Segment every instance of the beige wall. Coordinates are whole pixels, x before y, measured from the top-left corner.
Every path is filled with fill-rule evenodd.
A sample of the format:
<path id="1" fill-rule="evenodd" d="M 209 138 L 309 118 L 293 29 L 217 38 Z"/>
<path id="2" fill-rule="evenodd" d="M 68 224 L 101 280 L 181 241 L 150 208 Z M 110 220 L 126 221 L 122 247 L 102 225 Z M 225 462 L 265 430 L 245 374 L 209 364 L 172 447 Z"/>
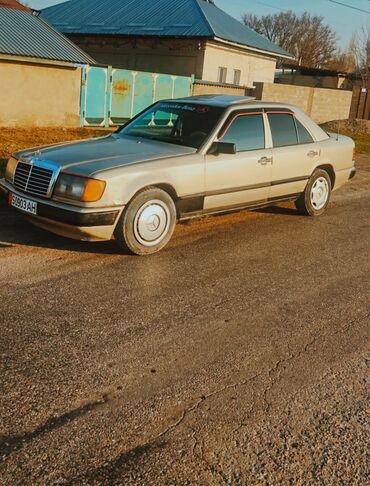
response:
<path id="1" fill-rule="evenodd" d="M 234 80 L 234 70 L 237 69 L 241 71 L 241 85 L 249 87 L 252 87 L 254 82 L 273 82 L 274 80 L 276 65 L 276 59 L 256 54 L 250 51 L 247 51 L 229 46 L 208 42 L 206 46 L 205 53 L 202 80 L 218 82 L 219 67 L 227 67 L 227 77 L 226 82 L 232 84 Z"/>
<path id="2" fill-rule="evenodd" d="M 352 92 L 348 91 L 331 89 L 315 88 L 277 84 L 263 83 L 256 83 L 256 87 L 254 94 L 259 100 L 277 102 L 289 103 L 298 106 L 310 116 L 318 123 L 323 123 L 328 121 L 348 118 L 350 110 L 352 97 Z"/>
<path id="3" fill-rule="evenodd" d="M 57 66 L 48 66 L 14 62 L 0 61 L 0 126 L 14 127 L 19 126 L 50 126 L 77 127 L 80 123 L 80 100 L 81 68 L 64 68 Z"/>

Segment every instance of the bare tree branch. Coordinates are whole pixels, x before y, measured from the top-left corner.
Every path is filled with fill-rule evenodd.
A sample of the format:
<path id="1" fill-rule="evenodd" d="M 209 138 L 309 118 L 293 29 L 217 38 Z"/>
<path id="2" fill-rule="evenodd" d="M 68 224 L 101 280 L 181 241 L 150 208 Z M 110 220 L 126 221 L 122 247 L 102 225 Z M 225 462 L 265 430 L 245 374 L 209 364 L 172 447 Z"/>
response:
<path id="1" fill-rule="evenodd" d="M 368 86 L 370 83 L 370 25 L 366 25 L 361 30 L 356 32 L 352 37 L 349 50 L 354 59 L 355 63 L 355 69 L 356 73 L 360 75 L 363 81 L 364 86 Z"/>
<path id="2" fill-rule="evenodd" d="M 336 35 L 330 26 L 324 23 L 323 17 L 311 14 L 306 12 L 299 16 L 292 11 L 288 11 L 259 17 L 249 13 L 243 14 L 243 22 L 257 32 L 283 48 L 295 56 L 298 64 L 315 68 L 326 67 L 335 59 L 337 54 Z"/>

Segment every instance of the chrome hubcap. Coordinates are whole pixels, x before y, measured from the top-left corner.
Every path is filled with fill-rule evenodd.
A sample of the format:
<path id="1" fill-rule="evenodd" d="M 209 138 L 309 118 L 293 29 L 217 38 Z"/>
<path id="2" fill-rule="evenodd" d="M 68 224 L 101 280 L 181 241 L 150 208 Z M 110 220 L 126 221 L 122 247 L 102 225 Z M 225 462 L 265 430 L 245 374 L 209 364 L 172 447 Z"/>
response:
<path id="1" fill-rule="evenodd" d="M 134 224 L 134 230 L 135 236 L 140 243 L 146 246 L 155 246 L 163 240 L 169 230 L 170 224 L 170 213 L 168 207 L 163 201 L 157 200 L 152 200 L 147 202 L 140 208 L 135 217 Z"/>
<path id="2" fill-rule="evenodd" d="M 313 207 L 317 210 L 319 210 L 323 208 L 327 202 L 329 194 L 329 185 L 327 181 L 324 177 L 319 177 L 314 183 L 311 190 L 311 203 Z"/>

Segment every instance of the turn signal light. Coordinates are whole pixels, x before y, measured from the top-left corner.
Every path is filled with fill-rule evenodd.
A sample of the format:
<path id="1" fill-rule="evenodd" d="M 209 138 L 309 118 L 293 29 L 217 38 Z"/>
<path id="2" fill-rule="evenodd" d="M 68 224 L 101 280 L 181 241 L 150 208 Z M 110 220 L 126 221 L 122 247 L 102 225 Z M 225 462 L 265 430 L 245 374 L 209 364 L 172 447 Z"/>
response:
<path id="1" fill-rule="evenodd" d="M 84 202 L 93 202 L 98 201 L 101 197 L 105 189 L 106 184 L 104 181 L 93 179 L 88 179 L 83 193 L 82 200 Z"/>

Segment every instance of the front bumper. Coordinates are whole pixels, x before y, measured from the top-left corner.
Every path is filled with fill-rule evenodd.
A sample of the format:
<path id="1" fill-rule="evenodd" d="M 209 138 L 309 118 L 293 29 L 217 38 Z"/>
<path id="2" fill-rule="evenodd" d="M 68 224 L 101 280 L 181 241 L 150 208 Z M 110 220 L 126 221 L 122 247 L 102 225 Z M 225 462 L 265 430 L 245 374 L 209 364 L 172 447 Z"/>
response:
<path id="1" fill-rule="evenodd" d="M 117 220 L 122 212 L 123 208 L 101 209 L 98 210 L 94 209 L 71 207 L 65 204 L 49 200 L 47 201 L 19 191 L 15 189 L 3 179 L 0 182 L 0 197 L 8 202 L 9 192 L 37 203 L 37 216 L 26 213 L 23 210 L 16 209 L 29 219 L 35 225 L 52 232 L 60 235 L 80 240 L 87 240 L 91 241 L 100 240 L 111 240 Z"/>

